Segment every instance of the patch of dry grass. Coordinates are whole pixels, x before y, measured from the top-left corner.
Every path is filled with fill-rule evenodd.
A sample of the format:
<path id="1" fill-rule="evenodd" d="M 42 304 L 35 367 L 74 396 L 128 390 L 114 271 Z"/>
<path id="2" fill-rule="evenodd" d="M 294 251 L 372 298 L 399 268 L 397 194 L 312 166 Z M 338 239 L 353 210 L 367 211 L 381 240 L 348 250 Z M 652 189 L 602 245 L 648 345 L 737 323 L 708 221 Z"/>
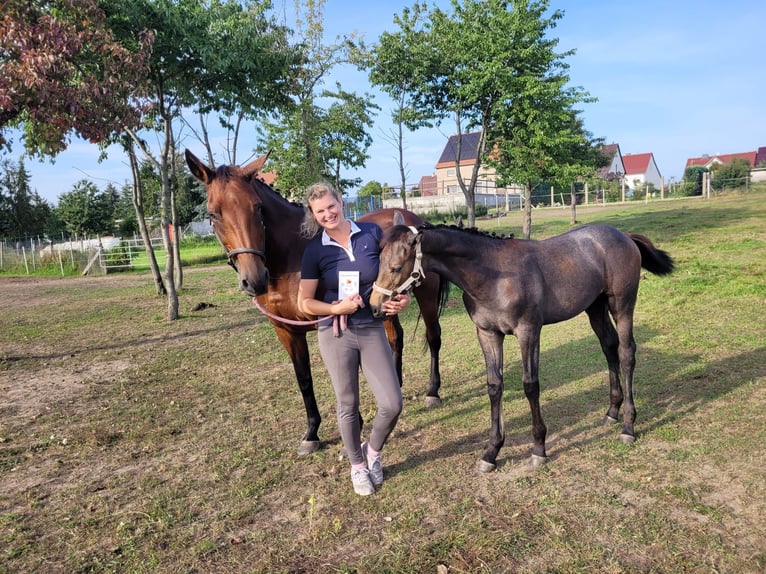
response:
<path id="1" fill-rule="evenodd" d="M 325 449 L 306 458 L 295 455 L 306 417 L 291 367 L 270 326 L 235 288 L 234 274 L 228 269 L 193 270 L 181 295 L 182 318 L 169 324 L 147 276 L 51 279 L 1 279 L 0 392 L 0 571 L 50 572 L 434 572 L 440 564 L 452 572 L 759 572 L 766 568 L 766 508 L 761 456 L 766 424 L 766 336 L 762 327 L 766 266 L 763 195 L 753 195 L 578 212 L 581 221 L 601 221 L 646 234 L 676 258 L 679 270 L 667 279 L 648 276 L 641 286 L 636 320 L 638 440 L 632 447 L 618 443 L 619 428 L 596 425 L 607 408 L 606 368 L 596 340 L 583 317 L 544 329 L 541 353 L 542 410 L 549 429 L 550 464 L 538 470 L 529 468 L 530 416 L 521 388 L 516 339 L 506 341 L 506 440 L 496 472 L 482 476 L 473 469 L 488 439 L 489 413 L 481 355 L 473 327 L 459 304 L 449 308 L 443 318 L 442 407 L 428 411 L 423 405 L 428 371 L 421 324 L 414 336 L 415 310 L 405 314 L 405 411 L 385 453 L 386 483 L 376 496 L 355 497 L 340 452 L 332 390 L 311 338 Z M 565 229 L 569 214 L 544 218 L 536 213 L 536 238 Z M 190 310 L 203 300 L 215 305 L 196 313 Z M 503 232 L 519 230 L 511 216 Z M 373 402 L 365 390 L 366 420 Z"/>

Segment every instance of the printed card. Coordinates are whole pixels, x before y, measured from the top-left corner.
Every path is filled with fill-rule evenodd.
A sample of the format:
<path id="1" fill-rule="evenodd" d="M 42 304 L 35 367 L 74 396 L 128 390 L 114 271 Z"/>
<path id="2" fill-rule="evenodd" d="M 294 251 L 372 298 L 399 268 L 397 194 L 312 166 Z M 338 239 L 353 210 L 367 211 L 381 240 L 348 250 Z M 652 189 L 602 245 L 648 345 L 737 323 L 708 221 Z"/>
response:
<path id="1" fill-rule="evenodd" d="M 355 295 L 359 293 L 359 271 L 339 271 L 339 298 L 344 299 L 351 295 Z"/>

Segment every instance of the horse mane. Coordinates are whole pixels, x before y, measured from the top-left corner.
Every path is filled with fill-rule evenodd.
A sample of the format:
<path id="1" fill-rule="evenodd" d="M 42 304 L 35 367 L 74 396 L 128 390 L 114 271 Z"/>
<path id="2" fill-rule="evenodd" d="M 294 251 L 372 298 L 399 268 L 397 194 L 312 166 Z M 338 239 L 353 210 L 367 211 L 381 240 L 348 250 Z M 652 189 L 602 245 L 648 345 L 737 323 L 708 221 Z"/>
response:
<path id="1" fill-rule="evenodd" d="M 266 187 L 280 197 L 286 202 L 296 207 L 303 208 L 303 204 L 287 198 L 281 191 L 265 181 L 261 175 L 257 173 L 250 177 L 247 177 L 240 166 L 234 165 L 221 165 L 216 168 L 216 178 L 220 178 L 225 184 L 233 177 L 243 177 L 246 179 L 255 180 Z"/>
<path id="2" fill-rule="evenodd" d="M 490 239 L 504 240 L 514 238 L 514 234 L 510 233 L 507 235 L 499 235 L 496 233 L 483 230 L 476 227 L 462 227 L 452 224 L 439 224 L 435 225 L 425 221 L 421 226 L 418 227 L 419 230 L 442 229 L 452 230 L 476 236 L 486 237 Z"/>

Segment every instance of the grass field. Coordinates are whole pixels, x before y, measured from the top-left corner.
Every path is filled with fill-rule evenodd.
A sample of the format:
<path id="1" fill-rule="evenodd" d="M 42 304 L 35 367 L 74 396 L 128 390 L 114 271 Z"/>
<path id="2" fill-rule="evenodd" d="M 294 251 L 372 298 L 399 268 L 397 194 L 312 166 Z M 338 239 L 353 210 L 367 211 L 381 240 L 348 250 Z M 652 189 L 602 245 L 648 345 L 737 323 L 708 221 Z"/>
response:
<path id="1" fill-rule="evenodd" d="M 516 338 L 505 343 L 505 419 L 507 436 L 497 471 L 483 476 L 474 469 L 490 433 L 483 361 L 474 330 L 456 292 L 443 316 L 442 407 L 423 408 L 429 361 L 414 307 L 405 312 L 404 413 L 384 453 L 386 483 L 373 497 L 354 496 L 337 432 L 332 391 L 311 335 L 324 450 L 304 458 L 295 454 L 306 419 L 292 369 L 270 326 L 235 286 L 235 273 L 225 266 L 189 268 L 181 298 L 181 320 L 166 322 L 164 301 L 155 296 L 149 275 L 129 273 L 96 278 L 0 277 L 0 572 L 467 572 L 754 573 L 766 570 L 766 484 L 763 471 L 766 428 L 766 193 L 744 195 L 578 210 L 580 223 L 602 222 L 647 235 L 676 259 L 677 272 L 663 279 L 647 274 L 641 285 L 636 316 L 638 441 L 629 447 L 618 442 L 619 428 L 597 425 L 608 405 L 606 364 L 585 316 L 544 328 L 540 362 L 543 415 L 549 430 L 549 464 L 537 470 L 529 467 L 530 417 L 523 391 Z M 534 212 L 533 236 L 539 239 L 568 229 L 569 210 Z M 515 214 L 479 224 L 499 233 L 521 233 L 521 219 Z M 372 420 L 374 401 L 363 391 L 364 420 Z M 192 311 L 201 302 L 213 305 Z"/>

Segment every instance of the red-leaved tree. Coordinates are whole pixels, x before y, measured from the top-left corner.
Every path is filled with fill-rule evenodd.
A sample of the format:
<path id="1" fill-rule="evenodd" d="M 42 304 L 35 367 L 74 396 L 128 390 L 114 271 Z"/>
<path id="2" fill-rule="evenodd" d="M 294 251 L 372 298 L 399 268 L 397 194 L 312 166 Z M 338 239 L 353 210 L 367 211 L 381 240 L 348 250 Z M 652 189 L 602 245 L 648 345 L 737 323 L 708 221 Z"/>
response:
<path id="1" fill-rule="evenodd" d="M 66 147 L 73 133 L 93 143 L 99 143 L 129 127 L 137 127 L 143 114 L 141 95 L 136 89 L 148 73 L 148 61 L 153 37 L 151 33 L 137 31 L 132 45 L 118 42 L 106 24 L 106 17 L 95 0 L 3 0 L 0 16 L 0 145 L 9 146 L 9 130 L 16 127 L 22 130 L 25 148 L 30 155 L 53 157 Z"/>

